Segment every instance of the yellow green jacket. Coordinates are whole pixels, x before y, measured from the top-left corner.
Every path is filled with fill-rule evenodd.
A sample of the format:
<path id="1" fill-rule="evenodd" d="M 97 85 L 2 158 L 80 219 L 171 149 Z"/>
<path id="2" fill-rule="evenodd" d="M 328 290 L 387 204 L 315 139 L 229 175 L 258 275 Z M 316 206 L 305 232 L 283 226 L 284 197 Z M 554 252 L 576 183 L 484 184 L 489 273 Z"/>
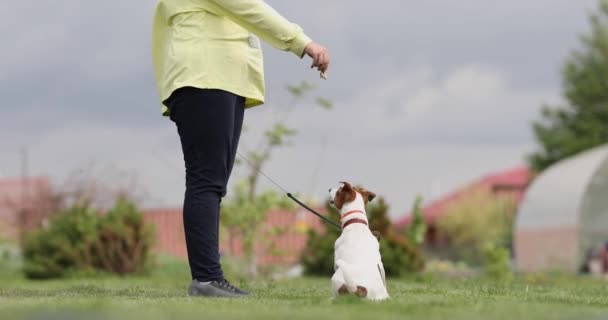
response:
<path id="1" fill-rule="evenodd" d="M 152 45 L 154 71 L 161 102 L 167 100 L 172 92 L 180 87 L 189 86 L 204 89 L 220 89 L 245 97 L 247 107 L 257 106 L 264 102 L 264 84 L 263 57 L 259 37 L 277 49 L 292 52 L 301 58 L 304 54 L 304 49 L 311 41 L 298 25 L 289 22 L 262 0 L 158 0 L 153 24 Z M 167 116 L 170 112 L 163 103 L 162 114 Z"/>

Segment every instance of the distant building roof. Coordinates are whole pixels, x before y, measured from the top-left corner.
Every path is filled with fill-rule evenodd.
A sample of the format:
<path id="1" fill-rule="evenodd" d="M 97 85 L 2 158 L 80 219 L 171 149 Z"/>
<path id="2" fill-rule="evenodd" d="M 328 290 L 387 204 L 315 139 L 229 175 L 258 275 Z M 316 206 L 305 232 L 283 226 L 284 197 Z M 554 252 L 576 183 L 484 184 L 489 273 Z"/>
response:
<path id="1" fill-rule="evenodd" d="M 16 236 L 20 227 L 18 217 L 24 210 L 31 209 L 38 211 L 44 207 L 49 207 L 46 201 L 50 200 L 51 190 L 51 185 L 48 178 L 44 177 L 33 177 L 29 178 L 8 178 L 0 179 L 0 234 L 9 239 L 14 239 Z M 28 226 L 30 221 L 25 221 Z"/>
<path id="2" fill-rule="evenodd" d="M 42 194 L 46 194 L 50 193 L 51 187 L 48 177 L 32 177 L 30 178 L 12 178 L 0 179 L 0 219 L 1 219 L 9 214 L 8 209 L 15 209 L 17 210 L 25 208 L 33 203 Z"/>
<path id="3" fill-rule="evenodd" d="M 500 172 L 487 175 L 455 191 L 428 204 L 422 209 L 425 220 L 427 224 L 434 224 L 438 218 L 445 214 L 447 207 L 455 202 L 472 189 L 480 187 L 490 189 L 497 192 L 511 192 L 515 193 L 517 202 L 520 202 L 523 197 L 524 191 L 532 176 L 532 172 L 526 167 L 522 166 Z M 395 228 L 404 228 L 411 222 L 411 213 L 409 213 L 395 221 Z"/>

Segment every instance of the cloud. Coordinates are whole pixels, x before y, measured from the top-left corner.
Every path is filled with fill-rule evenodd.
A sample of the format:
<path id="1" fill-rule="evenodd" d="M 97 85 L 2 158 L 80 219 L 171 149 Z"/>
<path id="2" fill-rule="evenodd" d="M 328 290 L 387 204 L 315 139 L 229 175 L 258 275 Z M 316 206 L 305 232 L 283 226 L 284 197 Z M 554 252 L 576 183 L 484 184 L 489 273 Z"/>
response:
<path id="1" fill-rule="evenodd" d="M 475 64 L 467 64 L 442 73 L 427 66 L 422 66 L 410 72 L 395 73 L 385 78 L 372 79 L 373 85 L 361 91 L 348 100 L 335 101 L 335 110 L 330 114 L 322 110 L 311 108 L 298 108 L 294 124 L 304 132 L 321 131 L 329 133 L 331 137 L 349 145 L 384 145 L 388 146 L 436 144 L 519 144 L 532 142 L 530 126 L 531 121 L 538 117 L 540 108 L 544 103 L 558 101 L 558 92 L 554 89 L 537 90 L 521 89 L 513 86 L 510 78 L 499 67 Z"/>
<path id="2" fill-rule="evenodd" d="M 411 72 L 397 73 L 383 79 L 371 79 L 375 85 L 361 91 L 348 100 L 335 102 L 335 110 L 328 112 L 309 105 L 295 108 L 288 124 L 300 130 L 294 148 L 287 147 L 278 151 L 266 168 L 277 179 L 293 190 L 316 195 L 318 199 L 323 199 L 323 191 L 342 179 L 367 184 L 386 196 L 393 207 L 393 215 L 403 214 L 419 192 L 427 199 L 432 199 L 483 174 L 524 164 L 524 156 L 534 147 L 529 123 L 538 116 L 542 103 L 559 99 L 555 90 L 528 90 L 514 87 L 506 72 L 495 66 L 467 64 L 442 73 L 424 65 Z M 280 115 L 281 108 L 274 107 L 247 112 L 246 123 L 250 129 L 243 138 L 242 150 L 249 150 L 256 145 L 262 134 L 260 128 L 268 127 Z"/>
<path id="3" fill-rule="evenodd" d="M 469 64 L 442 74 L 429 67 L 419 67 L 414 71 L 388 77 L 345 101 L 337 101 L 334 111 L 325 111 L 305 104 L 295 107 L 288 123 L 300 131 L 293 147 L 278 148 L 264 170 L 291 191 L 315 196 L 320 201 L 324 199 L 323 190 L 341 180 L 348 180 L 368 186 L 386 197 L 393 208 L 392 215 L 406 212 L 413 198 L 419 193 L 431 199 L 482 174 L 523 164 L 523 156 L 532 146 L 527 123 L 536 116 L 541 101 L 555 97 L 555 93 L 526 91 L 512 88 L 508 77 L 496 67 Z M 128 177 L 134 176 L 149 196 L 147 206 L 169 206 L 181 203 L 183 196 L 183 167 L 177 134 L 172 123 L 165 119 L 155 127 L 130 127 L 121 125 L 82 123 L 49 131 L 31 146 L 31 167 L 41 174 L 50 172 L 58 182 L 78 169 L 88 170 L 90 175 L 110 184 L 122 185 L 121 174 Z M 245 123 L 248 129 L 243 136 L 240 150 L 243 155 L 258 145 L 264 129 L 283 116 L 284 108 L 270 106 L 247 110 Z M 235 172 L 232 183 L 242 179 L 249 169 L 244 163 Z M 266 180 L 262 186 L 271 187 Z"/>
<path id="4" fill-rule="evenodd" d="M 353 179 L 387 195 L 396 213 L 406 210 L 417 191 L 431 196 L 440 184 L 445 191 L 482 173 L 521 163 L 521 157 L 534 144 L 528 127 L 542 103 L 558 100 L 560 63 L 577 41 L 577 34 L 587 29 L 586 10 L 595 6 L 596 0 L 540 0 L 532 2 L 488 2 L 483 0 L 430 2 L 387 0 L 370 7 L 369 2 L 313 0 L 302 2 L 268 0 L 277 10 L 302 26 L 314 38 L 329 47 L 333 60 L 328 81 L 319 81 L 318 74 L 307 69 L 309 62 L 265 46 L 267 94 L 267 105 L 247 111 L 243 151 L 256 145 L 264 128 L 283 112 L 290 98 L 283 87 L 304 80 L 320 85 L 316 94 L 331 99 L 336 106 L 331 113 L 318 109 L 307 99 L 296 107 L 288 122 L 300 131 L 292 147 L 279 150 L 266 169 L 293 190 L 323 197 L 322 191 L 340 179 Z M 6 175 L 19 175 L 19 149 L 24 146 L 30 148 L 33 172 L 50 175 L 58 181 L 73 171 L 93 163 L 92 173 L 104 179 L 105 172 L 134 172 L 151 195 L 150 205 L 179 205 L 183 194 L 183 176 L 179 142 L 173 124 L 161 117 L 150 62 L 150 30 L 154 1 L 107 1 L 94 3 L 77 0 L 52 1 L 12 1 L 4 5 L 0 36 L 7 45 L 0 61 L 0 112 L 0 170 Z M 243 176 L 245 168 L 239 168 L 233 181 Z M 22 21 L 25 11 L 29 22 Z"/>
<path id="5" fill-rule="evenodd" d="M 61 185 L 71 177 L 80 175 L 112 188 L 118 188 L 134 182 L 138 190 L 133 190 L 138 194 L 146 194 L 146 206 L 163 205 L 175 205 L 181 203 L 183 182 L 183 165 L 178 137 L 174 127 L 168 124 L 162 127 L 146 129 L 117 126 L 74 125 L 49 132 L 34 143 L 27 146 L 30 174 L 35 175 L 49 175 L 57 185 Z M 5 150 L 0 153 L 3 166 L 13 172 L 19 172 L 18 149 Z"/>

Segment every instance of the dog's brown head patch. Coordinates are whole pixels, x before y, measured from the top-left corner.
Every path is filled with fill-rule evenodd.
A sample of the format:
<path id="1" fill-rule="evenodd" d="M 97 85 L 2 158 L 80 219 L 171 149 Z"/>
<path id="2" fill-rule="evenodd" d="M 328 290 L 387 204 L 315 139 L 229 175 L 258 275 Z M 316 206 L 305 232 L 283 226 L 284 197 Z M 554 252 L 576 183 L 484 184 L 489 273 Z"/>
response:
<path id="1" fill-rule="evenodd" d="M 334 203 L 335 207 L 339 210 L 342 209 L 343 205 L 346 203 L 353 202 L 356 198 L 356 192 L 355 190 L 350 183 L 346 182 L 340 182 L 344 185 L 338 189 L 336 193 Z"/>

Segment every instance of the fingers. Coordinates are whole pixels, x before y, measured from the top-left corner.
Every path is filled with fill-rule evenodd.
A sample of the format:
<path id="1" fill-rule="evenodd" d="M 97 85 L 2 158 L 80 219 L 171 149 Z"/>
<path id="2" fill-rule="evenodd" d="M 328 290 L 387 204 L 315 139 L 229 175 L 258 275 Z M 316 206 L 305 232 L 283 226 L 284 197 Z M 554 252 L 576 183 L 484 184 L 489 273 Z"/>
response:
<path id="1" fill-rule="evenodd" d="M 329 66 L 330 61 L 329 56 L 329 55 L 326 50 L 325 52 L 322 53 L 318 64 L 318 70 L 324 73 L 326 72 Z"/>
<path id="2" fill-rule="evenodd" d="M 329 54 L 327 49 L 315 43 L 312 43 L 305 49 L 307 54 L 312 58 L 312 62 L 310 68 L 315 68 L 321 72 L 323 78 L 327 71 L 330 63 L 330 59 Z"/>
<path id="3" fill-rule="evenodd" d="M 327 71 L 328 67 L 328 65 L 327 64 L 323 64 L 321 65 L 316 69 L 319 71 L 323 73 L 325 73 Z"/>
<path id="4" fill-rule="evenodd" d="M 316 67 L 320 66 L 319 65 L 320 54 L 316 53 L 315 55 L 314 53 L 313 60 L 311 67 L 311 68 Z"/>
<path id="5" fill-rule="evenodd" d="M 325 62 L 325 55 L 323 51 L 319 53 L 319 57 L 318 61 L 317 66 L 316 66 L 318 70 L 321 70 L 321 68 Z"/>
<path id="6" fill-rule="evenodd" d="M 327 52 L 320 52 L 320 53 L 313 56 L 313 61 L 311 65 L 311 68 L 315 67 L 319 70 L 326 70 L 329 64 L 329 56 Z"/>

